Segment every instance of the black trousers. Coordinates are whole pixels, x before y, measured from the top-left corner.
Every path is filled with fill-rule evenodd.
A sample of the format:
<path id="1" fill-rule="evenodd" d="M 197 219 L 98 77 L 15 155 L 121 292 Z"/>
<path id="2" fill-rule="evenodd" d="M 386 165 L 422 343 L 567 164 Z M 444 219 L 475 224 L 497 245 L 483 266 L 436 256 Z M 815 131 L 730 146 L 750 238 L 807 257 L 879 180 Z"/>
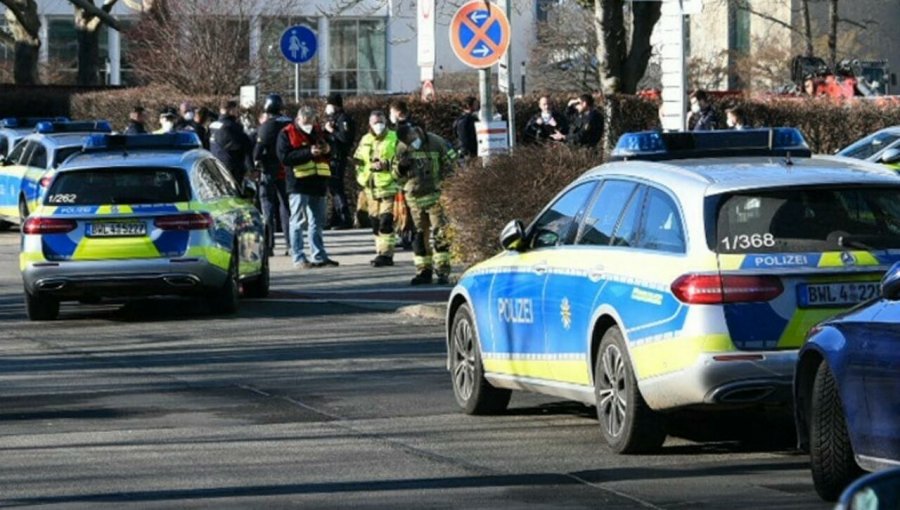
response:
<path id="1" fill-rule="evenodd" d="M 275 249 L 276 213 L 281 226 L 287 248 L 290 248 L 289 230 L 290 210 L 289 201 L 285 181 L 268 177 L 264 177 L 259 188 L 259 195 L 261 210 L 267 229 L 267 248 L 271 251 Z"/>
<path id="2" fill-rule="evenodd" d="M 349 203 L 346 194 L 344 182 L 344 178 L 347 166 L 347 162 L 346 158 L 331 160 L 330 166 L 331 172 L 331 176 L 328 187 L 332 200 L 331 211 L 329 216 L 328 225 L 333 226 L 351 227 L 353 223 L 353 218 L 349 209 Z"/>

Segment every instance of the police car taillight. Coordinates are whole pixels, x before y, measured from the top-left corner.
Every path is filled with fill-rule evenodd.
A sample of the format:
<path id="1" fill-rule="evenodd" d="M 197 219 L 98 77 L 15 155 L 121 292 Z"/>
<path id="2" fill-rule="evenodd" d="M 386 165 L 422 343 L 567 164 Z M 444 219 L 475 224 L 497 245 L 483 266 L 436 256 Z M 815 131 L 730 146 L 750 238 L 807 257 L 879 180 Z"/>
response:
<path id="1" fill-rule="evenodd" d="M 23 233 L 28 234 L 59 234 L 71 232 L 77 227 L 77 222 L 73 220 L 56 218 L 34 217 L 26 220 L 22 228 Z"/>
<path id="2" fill-rule="evenodd" d="M 685 274 L 674 281 L 671 286 L 672 293 L 681 301 L 690 304 L 714 304 L 748 302 L 759 302 L 772 300 L 782 294 L 784 289 L 781 281 L 778 277 L 770 276 L 750 276 Z"/>
<path id="3" fill-rule="evenodd" d="M 209 214 L 203 213 L 187 213 L 185 214 L 171 215 L 158 217 L 154 219 L 154 225 L 163 230 L 177 230 L 181 231 L 190 230 L 202 230 L 209 229 L 213 224 L 212 218 Z"/>

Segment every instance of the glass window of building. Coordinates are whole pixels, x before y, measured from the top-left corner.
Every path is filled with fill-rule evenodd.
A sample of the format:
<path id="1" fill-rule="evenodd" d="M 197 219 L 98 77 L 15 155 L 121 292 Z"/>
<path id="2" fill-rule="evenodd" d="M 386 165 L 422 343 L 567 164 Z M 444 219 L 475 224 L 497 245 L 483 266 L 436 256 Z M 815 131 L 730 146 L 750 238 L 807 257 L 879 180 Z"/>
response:
<path id="1" fill-rule="evenodd" d="M 386 24 L 384 19 L 337 19 L 330 23 L 330 82 L 331 90 L 349 94 L 383 91 L 387 89 L 386 68 L 387 43 L 386 38 Z"/>

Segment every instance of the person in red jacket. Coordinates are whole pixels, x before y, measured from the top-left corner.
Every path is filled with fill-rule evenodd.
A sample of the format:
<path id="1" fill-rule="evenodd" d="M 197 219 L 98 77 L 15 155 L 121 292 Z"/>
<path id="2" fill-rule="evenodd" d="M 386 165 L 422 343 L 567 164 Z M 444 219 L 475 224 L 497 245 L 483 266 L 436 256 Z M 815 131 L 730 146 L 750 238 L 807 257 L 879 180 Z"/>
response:
<path id="1" fill-rule="evenodd" d="M 331 148 L 324 133 L 318 123 L 316 111 L 312 107 L 304 106 L 299 109 L 295 122 L 288 125 L 279 133 L 276 145 L 277 158 L 286 169 L 286 184 L 289 195 L 290 211 L 290 232 L 291 252 L 295 267 L 314 268 L 339 265 L 336 261 L 330 260 L 324 246 L 322 234 L 325 220 L 327 203 L 326 195 L 331 174 L 330 167 L 330 156 Z M 305 224 L 307 228 L 310 248 L 310 258 L 305 257 L 302 232 Z"/>

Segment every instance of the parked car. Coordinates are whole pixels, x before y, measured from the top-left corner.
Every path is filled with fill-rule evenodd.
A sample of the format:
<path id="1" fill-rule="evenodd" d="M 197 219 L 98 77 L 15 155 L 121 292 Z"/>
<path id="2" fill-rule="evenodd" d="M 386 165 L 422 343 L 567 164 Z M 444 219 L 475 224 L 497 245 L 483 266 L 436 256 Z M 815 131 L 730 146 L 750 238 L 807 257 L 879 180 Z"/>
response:
<path id="1" fill-rule="evenodd" d="M 895 170 L 900 170 L 900 126 L 893 126 L 878 131 L 859 140 L 839 151 L 837 155 L 883 164 Z"/>
<path id="2" fill-rule="evenodd" d="M 835 500 L 844 488 L 864 471 L 873 471 L 900 466 L 900 264 L 895 264 L 883 278 L 879 294 L 858 307 L 818 325 L 811 330 L 807 342 L 800 351 L 794 384 L 796 422 L 801 446 L 810 450 L 812 474 L 816 490 L 822 498 L 831 501 Z"/>
<path id="3" fill-rule="evenodd" d="M 615 161 L 590 170 L 565 188 L 528 226 L 514 220 L 501 233 L 502 253 L 469 269 L 452 292 L 447 309 L 447 361 L 457 402 L 467 414 L 498 412 L 507 407 L 512 389 L 534 391 L 596 405 L 603 438 L 614 452 L 648 452 L 661 446 L 666 436 L 665 413 L 689 407 L 713 409 L 792 403 L 791 386 L 798 351 L 810 326 L 878 294 L 880 278 L 900 254 L 900 177 L 879 166 L 844 158 L 812 157 L 799 131 L 788 129 L 696 133 L 636 133 L 623 136 L 613 154 Z"/>

